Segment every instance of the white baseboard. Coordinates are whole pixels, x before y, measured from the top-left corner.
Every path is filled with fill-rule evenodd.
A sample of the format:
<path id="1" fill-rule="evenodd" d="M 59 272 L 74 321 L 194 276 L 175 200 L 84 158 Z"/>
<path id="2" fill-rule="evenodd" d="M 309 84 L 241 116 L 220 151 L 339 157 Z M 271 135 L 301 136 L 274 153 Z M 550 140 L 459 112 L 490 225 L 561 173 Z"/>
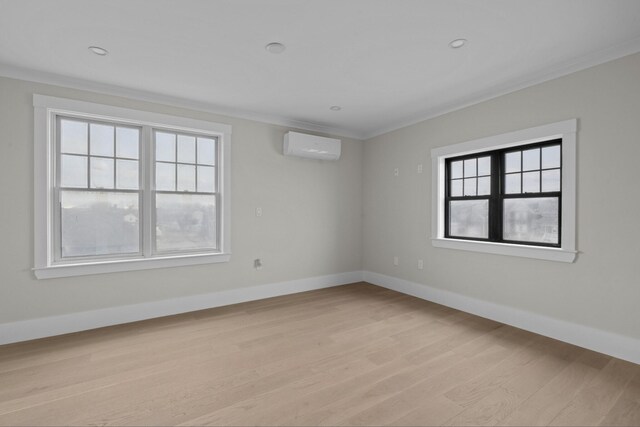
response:
<path id="1" fill-rule="evenodd" d="M 302 279 L 159 301 L 103 309 L 0 324 L 0 345 L 75 332 L 205 309 L 325 288 L 363 281 L 480 316 L 632 362 L 640 364 L 640 340 L 625 336 L 473 298 L 409 281 L 368 271 L 350 272 Z"/>
<path id="2" fill-rule="evenodd" d="M 151 302 L 48 317 L 0 324 L 0 345 L 75 332 L 171 315 L 279 296 L 342 285 L 362 281 L 362 271 L 351 272 L 315 277 L 204 294 Z"/>
<path id="3" fill-rule="evenodd" d="M 473 298 L 421 284 L 368 271 L 363 271 L 364 281 L 379 286 L 463 311 L 572 344 L 632 362 L 640 365 L 640 340 L 558 319 Z"/>

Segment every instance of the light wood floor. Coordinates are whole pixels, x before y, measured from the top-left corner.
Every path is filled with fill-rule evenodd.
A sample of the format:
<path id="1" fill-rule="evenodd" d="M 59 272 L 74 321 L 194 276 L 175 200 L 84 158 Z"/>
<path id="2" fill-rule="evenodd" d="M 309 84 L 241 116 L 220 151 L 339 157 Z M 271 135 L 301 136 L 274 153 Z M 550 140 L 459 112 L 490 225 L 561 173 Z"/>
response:
<path id="1" fill-rule="evenodd" d="M 0 425 L 473 425 L 640 425 L 640 366 L 367 284 L 361 283 L 131 324 L 0 347 Z"/>

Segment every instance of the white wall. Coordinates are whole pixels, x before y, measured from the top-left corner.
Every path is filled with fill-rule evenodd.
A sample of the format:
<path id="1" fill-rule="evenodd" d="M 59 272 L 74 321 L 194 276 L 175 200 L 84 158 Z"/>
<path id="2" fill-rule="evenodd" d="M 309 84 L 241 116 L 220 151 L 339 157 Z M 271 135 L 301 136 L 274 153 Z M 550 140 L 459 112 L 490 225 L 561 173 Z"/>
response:
<path id="1" fill-rule="evenodd" d="M 364 146 L 364 223 L 363 266 L 366 270 L 538 314 L 640 339 L 640 53 L 503 96 L 368 140 Z M 564 120 L 578 117 L 577 245 L 579 253 L 576 263 L 571 264 L 435 248 L 430 243 L 431 206 L 431 171 L 430 152 L 432 148 Z M 424 259 L 424 270 L 417 270 L 417 259 Z M 400 256 L 400 266 L 393 266 L 393 255 Z M 422 175 L 415 172 L 418 164 L 425 165 Z M 400 168 L 400 177 L 393 177 L 394 168 Z"/>
<path id="2" fill-rule="evenodd" d="M 286 157 L 281 154 L 282 137 L 288 129 L 263 123 L 218 116 L 212 114 L 0 77 L 0 293 L 0 324 L 23 320 L 161 300 L 351 271 L 361 270 L 362 141 L 343 139 L 342 156 L 338 162 L 325 162 Z M 230 263 L 87 276 L 37 281 L 30 270 L 33 266 L 33 119 L 32 97 L 33 93 L 70 98 L 224 123 L 233 125 L 231 178 L 232 186 L 232 256 Z M 253 269 L 253 259 L 262 257 L 264 268 L 259 271 Z M 254 215 L 257 206 L 264 208 L 262 218 Z"/>

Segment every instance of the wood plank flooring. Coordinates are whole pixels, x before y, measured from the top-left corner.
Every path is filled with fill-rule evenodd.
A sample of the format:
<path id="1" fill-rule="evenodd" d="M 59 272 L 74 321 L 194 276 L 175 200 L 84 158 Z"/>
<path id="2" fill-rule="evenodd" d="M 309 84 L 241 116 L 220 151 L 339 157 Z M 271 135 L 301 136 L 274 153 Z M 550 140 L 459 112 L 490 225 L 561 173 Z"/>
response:
<path id="1" fill-rule="evenodd" d="M 0 347 L 0 425 L 640 425 L 640 366 L 368 284 L 360 283 L 343 286 Z"/>

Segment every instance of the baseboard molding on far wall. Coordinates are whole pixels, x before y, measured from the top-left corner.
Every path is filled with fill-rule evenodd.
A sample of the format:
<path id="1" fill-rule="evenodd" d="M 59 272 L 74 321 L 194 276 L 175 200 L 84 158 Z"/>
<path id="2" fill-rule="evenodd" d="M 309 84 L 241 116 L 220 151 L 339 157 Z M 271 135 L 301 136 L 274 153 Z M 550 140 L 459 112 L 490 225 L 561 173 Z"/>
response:
<path id="1" fill-rule="evenodd" d="M 363 271 L 364 281 L 379 286 L 463 311 L 519 328 L 622 359 L 635 363 L 640 364 L 640 340 L 625 336 L 549 317 L 518 309 L 485 301 L 425 285 L 368 271 Z"/>
<path id="2" fill-rule="evenodd" d="M 355 271 L 314 277 L 178 298 L 102 309 L 0 324 L 0 345 L 59 335 L 177 314 L 325 288 L 363 281 L 480 316 L 632 362 L 640 364 L 640 340 L 625 336 L 485 301 L 425 285 L 368 271 Z"/>
<path id="3" fill-rule="evenodd" d="M 178 298 L 102 309 L 0 324 L 0 345 L 59 335 L 177 314 L 212 308 L 250 301 L 342 285 L 362 281 L 362 271 L 356 271 L 288 281 Z"/>

